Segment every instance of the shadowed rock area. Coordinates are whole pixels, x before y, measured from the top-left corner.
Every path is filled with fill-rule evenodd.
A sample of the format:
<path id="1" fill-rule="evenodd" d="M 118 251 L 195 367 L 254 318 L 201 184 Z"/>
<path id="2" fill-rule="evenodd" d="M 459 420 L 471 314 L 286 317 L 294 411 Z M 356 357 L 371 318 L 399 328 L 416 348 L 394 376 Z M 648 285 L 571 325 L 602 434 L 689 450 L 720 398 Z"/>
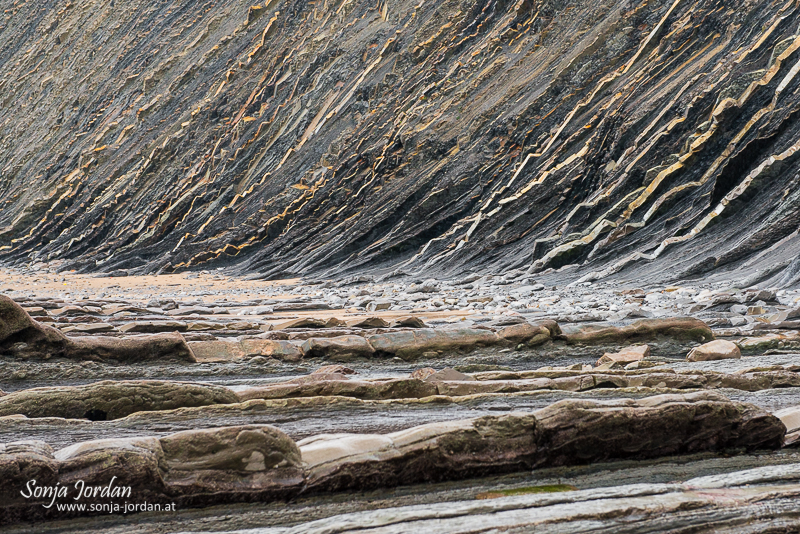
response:
<path id="1" fill-rule="evenodd" d="M 264 0 L 0 0 L 0 523 L 4 532 L 144 534 L 437 533 L 800 533 L 800 0 L 595 0 Z"/>
<path id="2" fill-rule="evenodd" d="M 582 269 L 555 272 L 551 278 L 570 281 L 619 277 L 661 281 L 716 275 L 743 285 L 792 286 L 800 281 L 798 162 L 798 7 L 795 2 L 655 1 L 637 4 L 612 0 L 566 4 L 555 1 L 395 2 L 209 1 L 200 9 L 190 0 L 70 2 L 5 2 L 0 27 L 0 137 L 0 253 L 7 262 L 60 261 L 60 270 L 150 273 L 229 265 L 252 276 L 339 275 L 356 271 L 453 273 L 477 268 L 487 272 L 518 268 L 534 273 L 581 265 Z"/>

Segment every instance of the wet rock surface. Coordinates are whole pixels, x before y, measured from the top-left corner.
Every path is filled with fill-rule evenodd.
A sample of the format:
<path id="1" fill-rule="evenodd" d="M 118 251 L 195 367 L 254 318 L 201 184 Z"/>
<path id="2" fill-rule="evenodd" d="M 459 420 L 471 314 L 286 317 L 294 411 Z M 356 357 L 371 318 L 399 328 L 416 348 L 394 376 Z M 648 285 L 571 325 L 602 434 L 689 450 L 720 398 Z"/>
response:
<path id="1" fill-rule="evenodd" d="M 382 507 L 408 506 L 424 497 L 428 503 L 514 497 L 488 487 L 486 480 L 521 480 L 527 473 L 587 465 L 599 476 L 621 459 L 638 464 L 636 484 L 688 481 L 692 476 L 656 480 L 659 465 L 706 453 L 714 466 L 727 457 L 726 472 L 761 466 L 780 465 L 800 443 L 795 413 L 800 403 L 800 361 L 791 344 L 797 333 L 789 328 L 762 330 L 774 314 L 782 326 L 798 296 L 790 291 L 774 292 L 759 318 L 737 328 L 710 326 L 731 312 L 704 308 L 689 315 L 679 291 L 714 301 L 716 293 L 687 288 L 650 290 L 640 303 L 625 290 L 588 288 L 538 289 L 536 301 L 503 300 L 436 306 L 437 299 L 453 300 L 472 291 L 459 284 L 428 283 L 429 293 L 401 283 L 371 281 L 343 287 L 354 299 L 326 309 L 278 311 L 262 299 L 224 300 L 215 295 L 173 300 L 187 331 L 168 332 L 176 317 L 165 312 L 172 304 L 124 299 L 20 298 L 8 322 L 37 332 L 49 325 L 61 344 L 81 339 L 126 341 L 133 336 L 119 327 L 73 338 L 70 324 L 146 324 L 136 341 L 177 335 L 193 357 L 71 359 L 66 353 L 5 351 L 0 360 L 4 375 L 0 400 L 0 434 L 14 455 L 0 455 L 13 482 L 34 474 L 70 486 L 83 479 L 101 487 L 119 471 L 116 482 L 154 503 L 179 503 L 185 515 L 201 514 L 207 526 L 234 512 L 243 528 L 317 528 L 303 522 L 375 508 L 356 499 L 346 510 L 333 505 L 348 496 L 390 491 Z M 334 302 L 340 289 L 292 285 L 274 287 L 283 301 Z M 422 297 L 403 309 L 369 309 L 357 293 L 391 294 L 392 290 Z M 739 358 L 695 360 L 686 356 L 718 346 L 740 352 Z M 30 517 L 30 501 L 16 499 L 4 518 L 10 525 Z M 245 504 L 256 499 L 268 507 L 292 498 L 274 522 Z M 567 493 L 587 488 L 574 470 L 552 484 Z M 101 518 L 74 518 L 57 528 L 100 528 Z M 492 285 L 497 295 L 513 296 L 520 283 Z M 606 478 L 601 490 L 614 495 L 623 482 Z M 423 483 L 463 489 L 433 491 Z M 532 484 L 513 483 L 524 494 Z M 313 516 L 295 512 L 312 506 Z M 711 467 L 697 476 L 719 474 Z M 147 521 L 136 527 L 148 532 Z"/>
<path id="2" fill-rule="evenodd" d="M 236 402 L 236 395 L 226 388 L 211 385 L 189 384 L 169 381 L 139 381 L 121 382 L 103 381 L 84 386 L 67 386 L 51 388 L 34 388 L 15 392 L 0 398 L 0 416 L 19 414 L 29 417 L 61 417 L 71 419 L 103 420 L 120 418 L 135 412 L 169 409 L 173 408 Z"/>

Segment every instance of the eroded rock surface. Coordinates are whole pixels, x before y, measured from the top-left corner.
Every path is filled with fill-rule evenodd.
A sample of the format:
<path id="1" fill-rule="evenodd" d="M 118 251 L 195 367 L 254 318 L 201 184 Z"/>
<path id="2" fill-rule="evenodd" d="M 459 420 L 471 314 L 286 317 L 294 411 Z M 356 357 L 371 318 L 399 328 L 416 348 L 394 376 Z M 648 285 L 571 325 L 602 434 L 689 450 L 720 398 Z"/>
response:
<path id="1" fill-rule="evenodd" d="M 108 360 L 137 362 L 160 359 L 178 359 L 192 362 L 196 361 L 194 355 L 180 334 L 163 334 L 155 336 L 116 338 L 98 336 L 88 337 L 68 337 L 58 330 L 45 324 L 41 324 L 33 319 L 16 303 L 5 295 L 0 295 L 0 354 L 9 354 L 19 357 L 27 358 L 48 359 L 52 357 L 62 357 L 70 359 L 108 361 Z"/>
<path id="2" fill-rule="evenodd" d="M 103 439 L 79 443 L 54 452 L 47 444 L 35 441 L 11 443 L 0 447 L 0 467 L 13 485 L 27 476 L 37 476 L 44 480 L 72 487 L 82 479 L 86 485 L 109 486 L 114 482 L 154 502 L 176 502 L 186 505 L 204 505 L 254 500 L 271 501 L 308 493 L 377 488 L 528 470 L 543 466 L 571 465 L 620 458 L 644 459 L 684 453 L 781 448 L 787 428 L 780 419 L 754 406 L 731 401 L 720 395 L 705 392 L 683 395 L 664 395 L 637 400 L 602 402 L 562 401 L 540 411 L 433 423 L 388 434 L 345 434 L 321 435 L 295 442 L 272 425 L 248 425 L 185 431 L 164 436 Z M 41 506 L 41 498 L 28 501 L 13 497 L 0 514 L 3 523 L 61 516 L 59 509 Z M 90 503 L 102 502 L 102 495 L 91 495 L 83 501 Z M 83 515 L 87 510 L 74 509 L 65 516 Z"/>
<path id="3" fill-rule="evenodd" d="M 84 340 L 126 340 L 125 325 L 140 323 L 166 330 L 179 317 L 196 361 L 159 358 L 122 361 L 110 353 L 93 361 L 27 355 L 17 350 L 1 354 L 2 389 L 10 393 L 0 398 L 0 435 L 7 443 L 34 442 L 21 456 L 5 459 L 12 485 L 32 473 L 71 484 L 84 479 L 100 486 L 114 476 L 150 502 L 178 502 L 185 514 L 198 513 L 216 523 L 220 513 L 233 519 L 224 529 L 303 523 L 329 509 L 327 516 L 354 509 L 359 499 L 331 488 L 383 488 L 403 479 L 408 486 L 381 493 L 388 502 L 361 507 L 396 506 L 395 495 L 406 495 L 410 502 L 438 502 L 436 485 L 463 484 L 498 499 L 491 486 L 497 477 L 535 477 L 549 469 L 562 469 L 551 484 L 585 488 L 573 475 L 581 464 L 594 471 L 591 480 L 609 480 L 616 467 L 606 462 L 628 462 L 644 483 L 688 480 L 681 466 L 657 476 L 659 465 L 682 465 L 695 454 L 729 470 L 753 465 L 787 464 L 799 441 L 792 414 L 800 402 L 800 369 L 792 344 L 798 335 L 789 325 L 799 298 L 793 290 L 715 289 L 719 284 L 642 290 L 608 286 L 543 287 L 520 273 L 413 282 L 364 280 L 279 285 L 250 300 L 211 288 L 226 283 L 219 274 L 206 274 L 200 291 L 164 288 L 161 297 L 148 302 L 86 295 L 38 297 L 15 291 L 28 314 L 25 326 L 54 326 L 57 333 L 85 331 Z M 686 353 L 702 349 L 707 334 L 743 351 L 739 359 L 687 361 Z M 303 465 L 294 441 L 318 444 L 317 452 L 331 460 L 317 466 Z M 19 522 L 32 502 L 9 494 L 6 520 Z M 256 520 L 246 511 L 250 500 L 284 510 Z M 533 456 L 529 435 L 518 430 L 533 425 Z M 447 496 L 449 501 L 473 497 L 464 493 Z M 390 339 L 393 352 L 375 348 Z M 604 355 L 624 356 L 635 355 L 602 363 Z M 278 434 L 258 429 L 274 424 Z M 165 335 L 142 333 L 146 341 Z M 707 469 L 696 476 L 720 474 Z M 309 514 L 292 515 L 305 506 Z M 291 505 L 277 504 L 290 496 Z"/>
<path id="4" fill-rule="evenodd" d="M 182 407 L 230 403 L 238 401 L 237 395 L 225 387 L 186 383 L 158 381 L 139 381 L 121 382 L 105 381 L 83 386 L 66 386 L 51 388 L 35 388 L 12 393 L 0 398 L 0 415 L 9 415 L 20 414 L 30 417 L 45 417 L 84 418 L 92 420 L 102 420 L 119 418 L 136 412 L 168 409 Z"/>
<path id="5" fill-rule="evenodd" d="M 797 77 L 796 4 L 748 2 L 721 11 L 716 1 L 678 2 L 662 0 L 632 5 L 602 0 L 565 10 L 561 4 L 527 2 L 351 2 L 346 5 L 279 2 L 258 5 L 240 0 L 197 8 L 194 2 L 118 0 L 89 8 L 50 0 L 9 4 L 3 11 L 0 57 L 3 195 L 0 217 L 0 251 L 9 262 L 63 259 L 65 268 L 101 270 L 115 277 L 236 263 L 239 271 L 265 276 L 350 271 L 523 270 L 555 273 L 560 280 L 585 281 L 618 276 L 665 280 L 719 271 L 729 278 L 784 286 L 798 282 L 797 189 Z M 432 294 L 438 287 L 421 277 L 419 292 Z M 310 309 L 306 303 L 286 303 L 286 310 Z M 386 300 L 378 297 L 366 305 L 378 309 Z M 718 44 L 720 27 L 730 30 Z"/>

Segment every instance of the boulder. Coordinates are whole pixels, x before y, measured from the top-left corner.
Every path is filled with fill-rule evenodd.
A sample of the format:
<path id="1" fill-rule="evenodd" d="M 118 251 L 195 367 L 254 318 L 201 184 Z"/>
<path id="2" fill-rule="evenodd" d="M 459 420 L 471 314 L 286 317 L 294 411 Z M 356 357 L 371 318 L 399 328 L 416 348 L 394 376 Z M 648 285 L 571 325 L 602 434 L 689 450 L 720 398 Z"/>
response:
<path id="1" fill-rule="evenodd" d="M 316 436 L 298 442 L 303 460 L 307 465 L 307 490 L 313 492 L 372 488 L 449 480 L 528 469 L 533 464 L 536 453 L 535 430 L 535 418 L 532 414 L 513 413 L 507 415 L 429 424 L 385 435 L 353 434 L 340 434 Z"/>
<path id="2" fill-rule="evenodd" d="M 47 325 L 40 324 L 32 319 L 23 309 L 11 299 L 4 295 L 0 295 L 0 354 L 11 354 L 20 343 L 25 345 L 25 355 L 42 356 L 46 355 L 59 356 L 66 355 L 69 343 L 66 336 L 56 329 Z"/>
<path id="3" fill-rule="evenodd" d="M 302 346 L 302 350 L 306 357 L 321 357 L 336 361 L 348 361 L 358 357 L 371 357 L 376 351 L 364 337 L 353 335 L 346 335 L 329 338 L 311 338 L 305 341 Z"/>
<path id="4" fill-rule="evenodd" d="M 238 402 L 237 394 L 226 388 L 212 385 L 162 381 L 104 381 L 81 386 L 43 387 L 17 391 L 0 398 L 0 416 L 20 414 L 30 417 L 61 417 L 69 419 L 82 419 L 99 420 L 116 419 L 140 411 L 168 410 L 176 408 L 233 403 Z"/>
<path id="5" fill-rule="evenodd" d="M 635 345 L 624 348 L 618 352 L 614 353 L 604 353 L 602 357 L 597 361 L 596 365 L 601 365 L 607 363 L 612 363 L 627 364 L 640 361 L 650 355 L 650 349 L 648 345 Z"/>
<path id="6" fill-rule="evenodd" d="M 725 340 L 715 340 L 692 349 L 687 356 L 687 361 L 705 361 L 729 359 L 737 359 L 741 358 L 741 353 L 739 348 L 735 343 Z"/>
<path id="7" fill-rule="evenodd" d="M 582 326 L 566 334 L 567 344 L 617 344 L 629 341 L 642 341 L 654 339 L 660 336 L 670 337 L 681 341 L 696 341 L 703 342 L 712 340 L 714 336 L 709 326 L 699 319 L 688 317 L 674 317 L 676 318 L 642 319 L 622 327 L 593 325 Z"/>
<path id="8" fill-rule="evenodd" d="M 501 328 L 497 333 L 499 338 L 513 344 L 524 343 L 533 346 L 543 344 L 551 339 L 551 334 L 549 329 L 542 325 L 534 324 L 525 322 Z"/>
<path id="9" fill-rule="evenodd" d="M 413 316 L 405 316 L 397 318 L 392 324 L 391 327 L 421 328 L 427 328 L 427 326 L 422 320 L 417 317 Z"/>
<path id="10" fill-rule="evenodd" d="M 450 352 L 461 349 L 472 349 L 482 346 L 489 346 L 499 343 L 499 337 L 493 332 L 489 330 L 466 328 L 455 328 L 453 329 L 419 329 L 371 335 L 367 338 L 371 346 L 379 353 L 399 356 L 404 359 L 413 359 L 425 352 L 434 351 Z"/>

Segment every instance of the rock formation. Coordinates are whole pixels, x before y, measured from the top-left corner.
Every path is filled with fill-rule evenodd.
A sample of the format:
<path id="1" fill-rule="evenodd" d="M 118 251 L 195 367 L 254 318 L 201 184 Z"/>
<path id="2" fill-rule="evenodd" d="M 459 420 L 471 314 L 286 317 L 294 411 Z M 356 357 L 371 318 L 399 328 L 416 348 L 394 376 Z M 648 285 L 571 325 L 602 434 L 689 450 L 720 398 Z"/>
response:
<path id="1" fill-rule="evenodd" d="M 572 282 L 617 277 L 661 280 L 699 277 L 716 271 L 740 285 L 788 286 L 800 282 L 798 127 L 798 6 L 795 2 L 654 0 L 643 4 L 605 0 L 568 5 L 555 0 L 400 2 L 210 1 L 201 7 L 188 0 L 58 1 L 7 3 L 0 25 L 0 253 L 6 262 L 61 261 L 59 268 L 116 273 L 161 272 L 230 265 L 257 276 L 338 275 L 354 271 L 407 272 L 523 269 L 533 273 L 580 265 L 553 275 Z"/>
<path id="2" fill-rule="evenodd" d="M 189 505 L 205 505 L 256 500 L 273 501 L 308 493 L 374 488 L 431 481 L 455 480 L 487 474 L 519 471 L 546 465 L 569 465 L 616 458 L 651 458 L 684 452 L 771 449 L 781 448 L 787 428 L 779 418 L 751 405 L 732 402 L 720 395 L 701 393 L 686 395 L 667 395 L 614 404 L 563 402 L 531 414 L 519 413 L 425 425 L 386 435 L 355 434 L 321 435 L 296 443 L 275 427 L 250 425 L 187 431 L 160 437 L 113 438 L 82 442 L 56 451 L 41 441 L 14 442 L 0 446 L 0 469 L 4 482 L 0 524 L 24 520 L 92 514 L 91 510 L 64 512 L 43 504 L 56 499 L 10 491 L 20 485 L 55 483 L 69 489 L 58 499 L 71 498 L 88 504 L 103 502 L 109 495 L 83 496 L 75 484 L 82 480 L 83 487 L 126 487 L 140 499 Z M 604 449 L 594 446 L 599 441 L 608 444 Z"/>

